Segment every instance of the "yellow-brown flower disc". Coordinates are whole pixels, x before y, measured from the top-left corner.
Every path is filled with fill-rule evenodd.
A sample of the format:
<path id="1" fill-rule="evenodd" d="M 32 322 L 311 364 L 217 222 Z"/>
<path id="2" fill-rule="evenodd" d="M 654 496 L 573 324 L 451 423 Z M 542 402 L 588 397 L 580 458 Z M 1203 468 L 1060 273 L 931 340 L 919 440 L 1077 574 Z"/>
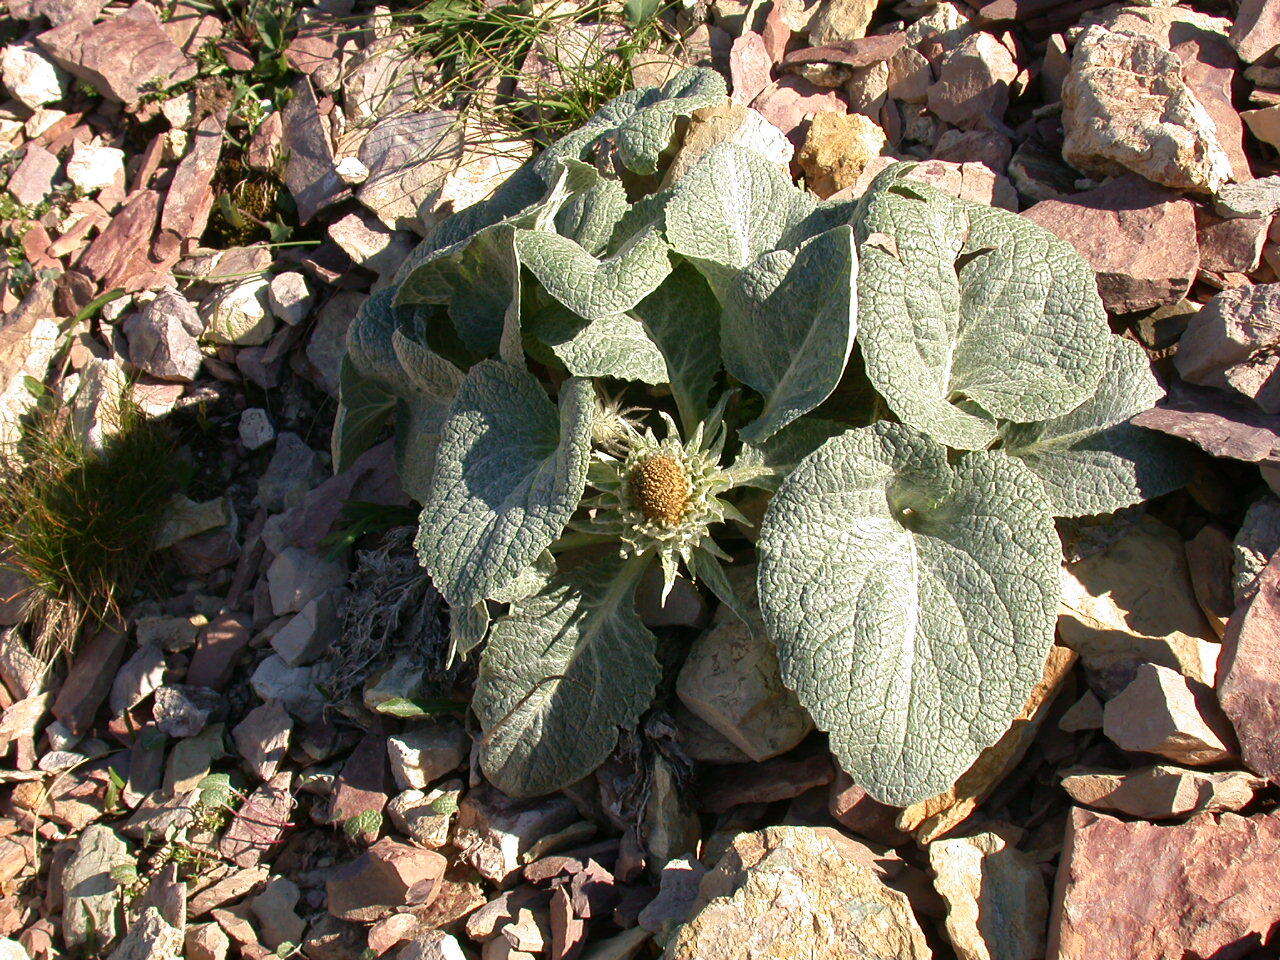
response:
<path id="1" fill-rule="evenodd" d="M 668 526 L 674 526 L 681 521 L 690 499 L 691 485 L 683 467 L 676 459 L 664 454 L 655 454 L 643 457 L 630 472 L 629 483 L 633 505 L 649 520 Z"/>

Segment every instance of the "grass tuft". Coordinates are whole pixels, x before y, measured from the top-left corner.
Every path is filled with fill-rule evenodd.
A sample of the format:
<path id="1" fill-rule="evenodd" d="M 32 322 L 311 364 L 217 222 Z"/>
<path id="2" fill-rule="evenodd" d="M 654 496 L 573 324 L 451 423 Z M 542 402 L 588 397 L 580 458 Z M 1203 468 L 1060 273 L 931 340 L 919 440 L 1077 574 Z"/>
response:
<path id="1" fill-rule="evenodd" d="M 61 647 L 69 646 L 87 619 L 105 620 L 118 613 L 118 599 L 129 594 L 144 571 L 168 501 L 179 488 L 179 465 L 171 439 L 132 403 L 123 402 L 116 431 L 100 451 L 92 449 L 76 433 L 65 410 L 42 409 L 15 452 L 10 450 L 0 466 L 0 541 L 5 547 L 4 562 L 31 581 L 37 616 L 46 625 L 36 654 L 47 660 Z"/>

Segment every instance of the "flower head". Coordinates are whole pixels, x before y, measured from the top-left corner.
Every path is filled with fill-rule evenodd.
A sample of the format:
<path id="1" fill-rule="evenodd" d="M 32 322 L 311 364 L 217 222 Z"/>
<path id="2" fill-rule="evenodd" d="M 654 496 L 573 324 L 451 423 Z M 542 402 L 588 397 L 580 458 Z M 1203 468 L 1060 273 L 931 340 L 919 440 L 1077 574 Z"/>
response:
<path id="1" fill-rule="evenodd" d="M 589 474 L 589 483 L 599 494 L 587 501 L 592 517 L 583 530 L 619 537 L 625 556 L 657 555 L 664 571 L 664 599 L 674 580 L 679 560 L 689 569 L 698 550 L 728 560 L 710 535 L 711 526 L 732 519 L 745 519 L 722 495 L 743 481 L 735 472 L 720 466 L 726 437 L 721 406 L 693 430 L 688 440 L 682 442 L 676 424 L 666 413 L 658 413 L 665 427 L 663 436 L 622 416 L 613 421 L 625 425 L 612 435 L 612 443 L 597 450 Z"/>

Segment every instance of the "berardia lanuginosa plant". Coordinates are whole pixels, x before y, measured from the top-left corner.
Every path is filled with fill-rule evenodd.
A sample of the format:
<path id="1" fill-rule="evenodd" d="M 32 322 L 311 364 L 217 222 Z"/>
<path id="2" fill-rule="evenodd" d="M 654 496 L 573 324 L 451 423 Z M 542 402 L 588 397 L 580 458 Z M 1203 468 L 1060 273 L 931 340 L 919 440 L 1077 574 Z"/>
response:
<path id="1" fill-rule="evenodd" d="M 546 794 L 590 774 L 653 703 L 660 678 L 657 639 L 635 611 L 636 584 L 656 564 L 665 593 L 679 576 L 689 577 L 775 643 L 783 678 L 822 729 L 842 767 L 878 801 L 901 805 L 942 792 L 1010 725 L 1040 677 L 1053 639 L 1061 554 L 1054 519 L 1110 512 L 1177 488 L 1186 478 L 1167 441 L 1128 422 L 1162 395 L 1140 347 L 1110 333 L 1091 270 L 1068 245 L 1016 214 L 957 199 L 906 178 L 910 164 L 892 165 L 856 201 L 820 201 L 794 184 L 786 167 L 744 138 L 711 146 L 680 143 L 692 113 L 725 103 L 724 83 L 711 71 L 685 70 L 660 89 L 628 92 L 512 176 L 491 199 L 450 217 L 406 261 L 392 286 L 369 299 L 349 332 L 333 457 L 340 470 L 393 426 L 404 488 L 423 505 L 416 543 L 422 562 L 451 607 L 453 655 L 480 658 L 472 708 L 483 730 L 481 765 L 493 783 L 514 796 Z M 727 565 L 758 563 L 758 603 L 734 592 Z"/>

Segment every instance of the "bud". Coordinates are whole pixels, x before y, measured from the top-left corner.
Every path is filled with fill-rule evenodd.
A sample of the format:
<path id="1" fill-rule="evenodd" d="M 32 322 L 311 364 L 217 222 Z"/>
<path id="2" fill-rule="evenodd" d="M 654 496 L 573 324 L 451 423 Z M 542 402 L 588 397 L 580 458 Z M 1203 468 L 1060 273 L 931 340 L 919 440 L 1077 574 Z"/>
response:
<path id="1" fill-rule="evenodd" d="M 690 482 L 682 465 L 674 458 L 665 454 L 653 454 L 642 459 L 634 466 L 629 477 L 629 483 L 633 505 L 649 520 L 667 526 L 673 526 L 680 523 L 689 504 L 691 489 Z"/>

